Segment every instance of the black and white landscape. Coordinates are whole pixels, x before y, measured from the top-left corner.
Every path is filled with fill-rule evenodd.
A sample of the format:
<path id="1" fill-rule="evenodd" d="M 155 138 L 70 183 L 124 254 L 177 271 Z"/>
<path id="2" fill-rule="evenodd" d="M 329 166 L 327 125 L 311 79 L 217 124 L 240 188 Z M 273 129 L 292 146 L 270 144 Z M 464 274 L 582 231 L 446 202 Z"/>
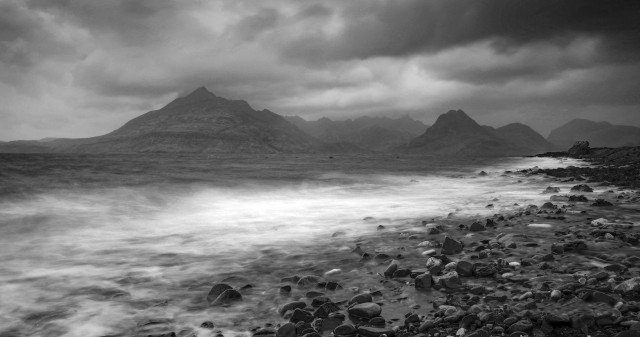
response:
<path id="1" fill-rule="evenodd" d="M 640 3 L 628 0 L 614 1 L 568 0 L 512 1 L 412 0 L 402 1 L 184 0 L 0 0 L 0 337 L 42 336 L 161 337 L 249 337 L 640 336 Z"/>

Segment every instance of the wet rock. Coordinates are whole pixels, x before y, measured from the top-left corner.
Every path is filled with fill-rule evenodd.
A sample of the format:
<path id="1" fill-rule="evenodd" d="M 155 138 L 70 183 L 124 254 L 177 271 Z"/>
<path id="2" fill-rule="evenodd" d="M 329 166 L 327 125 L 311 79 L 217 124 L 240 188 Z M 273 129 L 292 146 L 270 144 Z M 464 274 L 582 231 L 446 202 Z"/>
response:
<path id="1" fill-rule="evenodd" d="M 369 293 L 362 293 L 354 296 L 349 300 L 348 305 L 350 306 L 355 304 L 368 303 L 373 302 L 373 298 L 371 294 Z"/>
<path id="2" fill-rule="evenodd" d="M 276 331 L 276 336 L 279 337 L 297 337 L 295 325 L 289 322 L 284 324 Z"/>
<path id="3" fill-rule="evenodd" d="M 464 316 L 460 322 L 459 325 L 460 328 L 469 329 L 471 325 L 475 323 L 477 321 L 479 321 L 479 317 L 475 314 L 471 314 Z"/>
<path id="4" fill-rule="evenodd" d="M 310 298 L 308 299 L 313 299 L 322 296 L 324 296 L 324 293 L 317 291 L 308 291 L 307 293 L 306 291 L 305 297 Z"/>
<path id="5" fill-rule="evenodd" d="M 330 303 L 331 301 L 332 300 L 328 297 L 324 296 L 318 296 L 314 298 L 313 297 L 312 304 L 311 302 L 312 307 L 317 308 L 326 303 Z"/>
<path id="6" fill-rule="evenodd" d="M 556 289 L 557 290 L 553 290 L 550 294 L 550 299 L 555 300 L 559 300 L 562 296 L 562 292 Z"/>
<path id="7" fill-rule="evenodd" d="M 559 187 L 553 187 L 549 186 L 542 192 L 545 194 L 552 194 L 561 192 Z"/>
<path id="8" fill-rule="evenodd" d="M 383 328 L 386 324 L 385 320 L 383 317 L 377 316 L 379 317 L 374 317 L 369 320 L 368 324 L 373 327 Z"/>
<path id="9" fill-rule="evenodd" d="M 463 248 L 463 244 L 460 242 L 450 238 L 451 237 L 445 237 L 442 248 L 442 254 L 449 255 L 450 255 L 462 252 Z"/>
<path id="10" fill-rule="evenodd" d="M 490 337 L 490 333 L 484 330 L 478 330 L 474 332 L 473 332 L 465 337 Z M 500 334 L 499 332 L 498 334 Z"/>
<path id="11" fill-rule="evenodd" d="M 584 300 L 588 302 L 595 302 L 604 303 L 608 304 L 612 306 L 616 304 L 618 300 L 611 296 L 602 292 L 598 291 L 594 291 L 590 293 L 589 293 L 585 296 Z"/>
<path id="12" fill-rule="evenodd" d="M 358 332 L 357 331 L 353 325 L 349 324 L 343 324 L 333 329 L 333 334 L 336 336 L 347 336 L 354 335 Z"/>
<path id="13" fill-rule="evenodd" d="M 210 291 L 207 296 L 207 301 L 211 302 L 215 301 L 225 290 L 233 289 L 232 287 L 226 284 L 222 283 L 219 283 L 214 285 Z"/>
<path id="14" fill-rule="evenodd" d="M 442 287 L 453 289 L 458 288 L 462 285 L 457 272 L 453 271 L 452 271 L 440 276 L 433 276 L 432 275 L 433 283 L 438 285 Z"/>
<path id="15" fill-rule="evenodd" d="M 485 231 L 486 229 L 484 225 L 482 223 L 478 222 L 474 222 L 470 225 L 469 230 L 473 232 Z"/>
<path id="16" fill-rule="evenodd" d="M 200 326 L 200 328 L 208 329 L 210 330 L 214 328 L 215 327 L 213 322 L 209 321 L 204 321 Z"/>
<path id="17" fill-rule="evenodd" d="M 291 286 L 287 285 L 280 287 L 280 294 L 286 296 L 290 295 L 292 289 Z"/>
<path id="18" fill-rule="evenodd" d="M 379 337 L 383 335 L 386 335 L 387 337 L 391 337 L 395 336 L 395 332 L 393 329 L 389 328 L 381 328 L 373 327 L 361 326 L 357 328 L 357 330 L 358 334 L 362 336 L 371 337 Z"/>
<path id="19" fill-rule="evenodd" d="M 382 309 L 378 304 L 369 302 L 370 303 L 363 303 L 352 305 L 354 306 L 349 307 L 348 312 L 349 315 L 358 318 L 369 319 L 380 315 Z"/>
<path id="20" fill-rule="evenodd" d="M 531 321 L 527 320 L 520 320 L 508 326 L 507 332 L 513 333 L 514 332 L 524 332 L 531 331 L 533 328 L 533 324 Z M 506 325 L 506 320 L 505 323 Z"/>
<path id="21" fill-rule="evenodd" d="M 583 184 L 579 184 L 572 187 L 571 190 L 573 192 L 593 192 L 593 189 L 587 185 Z"/>
<path id="22" fill-rule="evenodd" d="M 308 287 L 317 286 L 317 284 L 324 281 L 321 277 L 311 275 L 307 275 L 300 278 L 297 282 L 297 286 L 300 288 L 304 288 Z"/>
<path id="23" fill-rule="evenodd" d="M 290 322 L 293 323 L 304 322 L 308 323 L 312 322 L 314 318 L 312 314 L 309 312 L 298 308 L 294 310 L 293 314 L 290 319 Z"/>
<path id="24" fill-rule="evenodd" d="M 383 273 L 385 277 L 392 277 L 395 271 L 397 271 L 399 266 L 399 262 L 396 260 L 392 260 Z"/>
<path id="25" fill-rule="evenodd" d="M 620 293 L 625 293 L 629 292 L 640 291 L 640 277 L 635 277 L 621 283 L 614 288 L 614 291 Z"/>
<path id="26" fill-rule="evenodd" d="M 428 289 L 432 287 L 432 277 L 430 273 L 426 272 L 416 277 L 415 282 L 414 280 L 415 288 L 418 289 Z"/>
<path id="27" fill-rule="evenodd" d="M 613 206 L 614 205 L 610 202 L 603 199 L 596 199 L 592 206 L 601 207 Z"/>
<path id="28" fill-rule="evenodd" d="M 394 272 L 392 277 L 395 278 L 401 278 L 408 277 L 411 275 L 412 271 L 411 269 L 399 269 Z"/>
<path id="29" fill-rule="evenodd" d="M 581 195 L 570 195 L 568 201 L 571 202 L 587 202 L 589 201 L 585 196 Z"/>
<path id="30" fill-rule="evenodd" d="M 211 304 L 215 306 L 220 305 L 227 305 L 242 300 L 242 296 L 237 290 L 231 289 L 227 289 L 220 294 Z"/>
<path id="31" fill-rule="evenodd" d="M 292 311 L 299 308 L 299 309 L 303 309 L 306 307 L 306 303 L 301 301 L 295 301 L 284 304 L 278 311 L 281 316 L 282 316 L 288 311 Z"/>
<path id="32" fill-rule="evenodd" d="M 420 326 L 418 330 L 421 332 L 425 332 L 430 329 L 436 326 L 442 322 L 444 320 L 441 318 L 438 318 L 434 319 L 428 319 L 423 322 Z"/>
<path id="33" fill-rule="evenodd" d="M 475 267 L 474 271 L 474 275 L 478 277 L 490 277 L 494 275 L 498 270 L 499 269 L 497 264 L 493 263 L 490 263 L 486 264 L 476 264 Z"/>
<path id="34" fill-rule="evenodd" d="M 619 273 L 625 270 L 626 268 L 625 266 L 618 264 L 610 264 L 603 267 L 605 268 L 603 269 L 614 272 Z"/>
<path id="35" fill-rule="evenodd" d="M 545 210 L 553 210 L 557 209 L 557 205 L 554 205 L 554 204 L 550 202 L 545 202 L 540 208 L 540 209 Z"/>
<path id="36" fill-rule="evenodd" d="M 318 307 L 313 314 L 314 317 L 319 318 L 328 318 L 331 313 L 339 311 L 340 309 L 336 304 L 332 303 L 325 303 Z"/>
<path id="37" fill-rule="evenodd" d="M 260 328 L 262 329 L 258 329 L 253 335 L 255 337 L 271 337 L 271 336 L 275 337 L 276 335 L 276 331 L 270 328 Z"/>
<path id="38" fill-rule="evenodd" d="M 473 273 L 475 269 L 475 265 L 473 263 L 466 261 L 462 260 L 457 262 L 456 267 L 456 271 L 460 276 L 467 277 L 473 276 Z"/>

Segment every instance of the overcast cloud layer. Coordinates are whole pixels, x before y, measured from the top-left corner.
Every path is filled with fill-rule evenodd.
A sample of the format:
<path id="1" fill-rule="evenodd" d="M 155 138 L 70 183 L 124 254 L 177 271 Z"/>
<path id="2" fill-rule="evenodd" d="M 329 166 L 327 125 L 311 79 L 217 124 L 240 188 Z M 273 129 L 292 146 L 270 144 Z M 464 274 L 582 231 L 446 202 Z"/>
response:
<path id="1" fill-rule="evenodd" d="M 283 115 L 299 115 L 311 120 L 324 116 L 339 119 L 368 115 L 398 116 L 408 114 L 429 123 L 446 110 L 461 108 L 481 123 L 498 126 L 517 121 L 530 125 L 543 133 L 576 117 L 640 126 L 640 2 L 636 0 L 595 1 L 591 0 L 408 0 L 400 1 L 354 0 L 345 1 L 255 0 L 0 0 L 0 140 L 95 136 L 109 132 L 137 115 L 162 106 L 177 96 L 203 85 L 221 97 L 246 100 L 256 109 L 266 108 Z"/>

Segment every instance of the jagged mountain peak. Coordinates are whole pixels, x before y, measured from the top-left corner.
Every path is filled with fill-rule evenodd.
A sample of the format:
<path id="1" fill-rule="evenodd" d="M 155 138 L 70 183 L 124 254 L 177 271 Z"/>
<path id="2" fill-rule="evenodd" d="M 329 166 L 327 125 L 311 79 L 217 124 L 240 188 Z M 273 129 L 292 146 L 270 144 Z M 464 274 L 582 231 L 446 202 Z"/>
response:
<path id="1" fill-rule="evenodd" d="M 480 125 L 466 114 L 463 110 L 449 110 L 448 112 L 443 114 L 438 117 L 436 121 L 431 128 L 429 128 L 430 133 L 437 133 L 442 131 L 446 131 L 475 132 L 482 132 L 484 131 Z"/>
<path id="2" fill-rule="evenodd" d="M 182 98 L 187 99 L 196 99 L 209 98 L 213 98 L 217 97 L 214 93 L 210 92 L 205 86 L 201 86 Z"/>

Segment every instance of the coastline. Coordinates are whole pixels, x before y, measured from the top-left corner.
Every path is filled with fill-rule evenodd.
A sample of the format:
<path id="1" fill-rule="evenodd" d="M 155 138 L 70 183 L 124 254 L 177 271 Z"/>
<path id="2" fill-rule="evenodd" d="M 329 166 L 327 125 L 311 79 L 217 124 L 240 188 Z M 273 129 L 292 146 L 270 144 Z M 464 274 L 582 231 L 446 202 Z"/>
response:
<path id="1" fill-rule="evenodd" d="M 291 247 L 256 244 L 245 255 L 205 262 L 215 255 L 177 255 L 164 250 L 149 264 L 161 266 L 175 278 L 128 272 L 120 265 L 112 277 L 96 279 L 106 281 L 75 289 L 67 295 L 75 298 L 88 297 L 87 305 L 113 313 L 117 323 L 93 327 L 76 319 L 73 313 L 79 306 L 45 308 L 47 302 L 35 302 L 41 309 L 17 318 L 21 327 L 0 332 L 0 336 L 49 335 L 57 331 L 59 335 L 134 336 L 195 336 L 317 337 L 321 335 L 382 337 L 429 336 L 523 336 L 610 336 L 639 329 L 640 271 L 638 244 L 640 217 L 640 194 L 635 190 L 606 186 L 588 177 L 550 177 L 539 169 L 523 169 L 535 161 L 508 160 L 494 165 L 483 174 L 478 166 L 464 174 L 455 173 L 453 178 L 468 182 L 455 187 L 462 188 L 475 181 L 478 213 L 457 212 L 435 218 L 408 216 L 397 221 L 373 217 L 361 208 L 350 228 L 332 229 L 321 236 L 303 235 Z M 424 188 L 435 188 L 433 180 L 409 183 L 422 195 Z M 484 193 L 499 187 L 495 183 L 510 184 L 508 190 L 518 194 Z M 584 184 L 593 187 L 597 192 L 570 191 L 570 187 Z M 156 293 L 142 297 L 134 292 L 148 289 Z M 379 201 L 392 204 L 399 202 L 397 196 Z M 205 235 L 221 235 L 208 229 Z M 592 206 L 600 198 L 603 206 Z M 512 207 L 514 200 L 526 201 Z M 580 163 L 564 162 L 581 167 Z M 460 208 L 469 207 L 460 201 Z"/>
<path id="2" fill-rule="evenodd" d="M 302 265 L 282 272 L 281 289 L 274 297 L 279 318 L 259 325 L 243 334 L 255 336 L 312 337 L 320 335 L 384 337 L 400 336 L 639 336 L 640 329 L 640 192 L 602 181 L 603 174 L 616 169 L 609 164 L 605 170 L 596 161 L 592 167 L 543 170 L 532 169 L 516 172 L 524 177 L 545 174 L 553 181 L 565 182 L 569 173 L 575 181 L 577 191 L 547 189 L 549 202 L 539 205 L 523 205 L 516 211 L 483 218 L 450 218 L 416 219 L 396 228 L 379 227 L 376 233 L 342 241 L 339 233 L 334 233 L 335 244 L 315 253 L 323 255 L 325 263 Z M 603 185 L 612 187 L 603 193 L 588 192 L 586 186 Z M 627 167 L 621 166 L 618 176 L 625 177 Z M 213 329 L 218 335 L 232 331 Z"/>

